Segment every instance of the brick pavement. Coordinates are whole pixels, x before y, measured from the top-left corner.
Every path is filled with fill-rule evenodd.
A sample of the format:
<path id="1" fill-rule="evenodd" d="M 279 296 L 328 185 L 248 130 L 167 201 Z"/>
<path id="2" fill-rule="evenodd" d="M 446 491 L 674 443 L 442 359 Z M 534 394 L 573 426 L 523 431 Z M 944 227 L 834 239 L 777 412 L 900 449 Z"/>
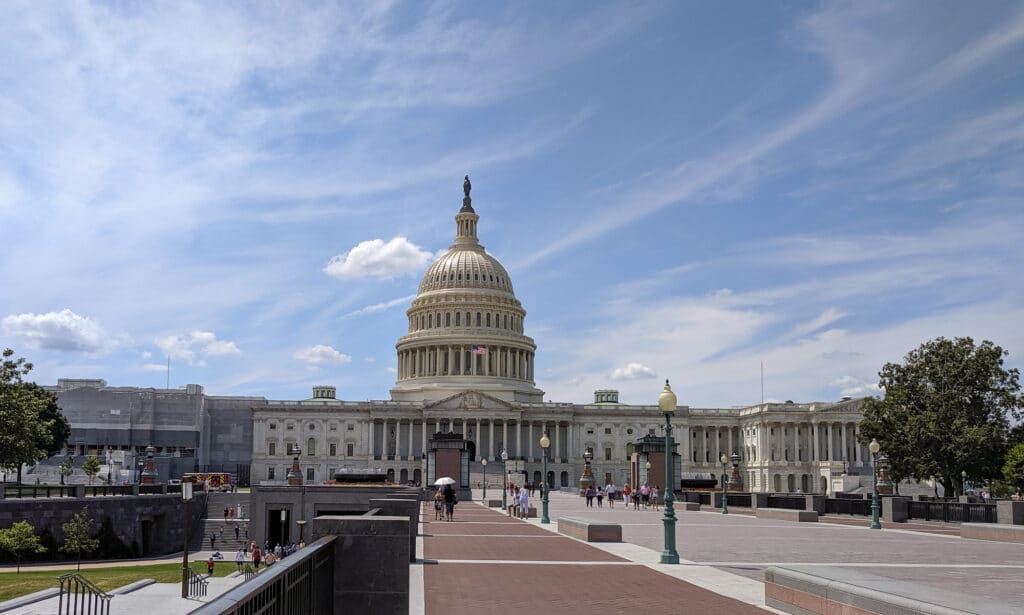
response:
<path id="1" fill-rule="evenodd" d="M 503 609 L 523 608 L 532 615 L 614 609 L 609 612 L 643 612 L 647 614 L 693 612 L 711 615 L 762 615 L 768 611 L 715 593 L 602 550 L 520 520 L 510 519 L 500 510 L 492 510 L 475 503 L 459 504 L 454 522 L 432 521 L 432 505 L 425 505 L 423 511 L 423 572 L 425 615 L 477 615 L 500 604 Z"/>

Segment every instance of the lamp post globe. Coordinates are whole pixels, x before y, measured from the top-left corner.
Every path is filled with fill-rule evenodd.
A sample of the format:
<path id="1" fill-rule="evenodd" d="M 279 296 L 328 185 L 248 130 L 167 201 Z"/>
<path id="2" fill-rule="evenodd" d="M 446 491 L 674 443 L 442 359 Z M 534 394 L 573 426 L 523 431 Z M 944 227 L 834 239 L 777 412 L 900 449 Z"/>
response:
<path id="1" fill-rule="evenodd" d="M 659 409 L 664 413 L 666 423 L 664 448 L 665 462 L 664 514 L 663 518 L 664 530 L 664 548 L 659 561 L 663 564 L 679 564 L 679 557 L 676 547 L 675 531 L 676 527 L 676 519 L 673 507 L 674 499 L 674 489 L 672 443 L 672 433 L 671 418 L 677 406 L 677 398 L 667 380 L 658 400 Z"/>
<path id="2" fill-rule="evenodd" d="M 502 510 L 507 510 L 508 477 L 507 466 L 507 462 L 508 456 L 507 451 L 503 448 L 500 453 L 500 457 L 503 465 L 503 470 L 504 482 L 502 486 Z"/>
<path id="3" fill-rule="evenodd" d="M 542 476 L 542 513 L 541 524 L 550 524 L 548 509 L 549 500 L 548 495 L 549 488 L 547 473 L 547 463 L 548 449 L 550 445 L 550 440 L 546 431 L 540 439 L 540 443 L 543 453 L 542 461 L 543 465 Z"/>
<path id="4" fill-rule="evenodd" d="M 728 514 L 727 498 L 728 484 L 728 467 L 729 457 L 723 452 L 720 457 L 720 461 L 723 467 L 722 482 L 722 514 Z"/>
<path id="5" fill-rule="evenodd" d="M 487 480 L 486 473 L 487 463 L 488 463 L 486 458 L 481 459 L 481 463 L 483 467 L 483 499 L 487 499 Z"/>
<path id="6" fill-rule="evenodd" d="M 879 518 L 879 512 L 880 508 L 878 494 L 878 473 L 877 469 L 878 461 L 878 454 L 880 450 L 880 445 L 877 440 L 873 438 L 868 447 L 872 457 L 873 490 L 872 495 L 872 506 L 871 504 L 872 516 L 871 529 L 881 529 Z"/>

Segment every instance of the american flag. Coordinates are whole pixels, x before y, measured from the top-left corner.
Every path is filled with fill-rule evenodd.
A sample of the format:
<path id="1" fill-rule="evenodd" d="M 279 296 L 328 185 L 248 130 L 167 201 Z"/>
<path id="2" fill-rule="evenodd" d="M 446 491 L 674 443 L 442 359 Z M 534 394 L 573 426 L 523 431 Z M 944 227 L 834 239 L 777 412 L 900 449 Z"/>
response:
<path id="1" fill-rule="evenodd" d="M 475 355 L 485 355 L 487 352 L 487 347 L 480 345 L 472 345 L 471 352 Z"/>

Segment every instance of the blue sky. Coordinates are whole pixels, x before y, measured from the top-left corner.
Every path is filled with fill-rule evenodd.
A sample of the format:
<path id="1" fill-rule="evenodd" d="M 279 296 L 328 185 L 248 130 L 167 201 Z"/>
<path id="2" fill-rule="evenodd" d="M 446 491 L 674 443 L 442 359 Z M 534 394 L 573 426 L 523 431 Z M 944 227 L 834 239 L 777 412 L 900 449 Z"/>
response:
<path id="1" fill-rule="evenodd" d="M 1024 8 L 1018 3 L 448 3 L 10 3 L 0 10 L 0 342 L 34 362 L 37 381 L 93 376 L 117 385 L 164 386 L 169 354 L 172 386 L 202 383 L 209 393 L 306 399 L 313 384 L 334 384 L 343 399 L 385 399 L 394 379 L 394 343 L 406 330 L 405 310 L 429 261 L 451 243 L 464 173 L 472 175 L 481 242 L 505 264 L 527 313 L 526 330 L 538 343 L 536 382 L 552 401 L 588 402 L 595 388 L 617 388 L 629 403 L 655 403 L 662 378 L 671 378 L 682 403 L 701 406 L 745 405 L 760 401 L 760 363 L 765 362 L 765 399 L 810 401 L 873 393 L 880 365 L 937 336 L 991 339 L 1009 350 L 1008 365 L 1020 367 L 1024 344 L 1024 241 Z"/>

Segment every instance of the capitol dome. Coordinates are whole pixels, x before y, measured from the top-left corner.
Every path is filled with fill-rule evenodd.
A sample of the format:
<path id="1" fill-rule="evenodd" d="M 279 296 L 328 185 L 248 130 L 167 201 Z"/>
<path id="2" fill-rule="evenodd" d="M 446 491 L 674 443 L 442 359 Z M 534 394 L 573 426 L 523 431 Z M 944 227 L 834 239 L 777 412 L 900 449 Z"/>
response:
<path id="1" fill-rule="evenodd" d="M 479 219 L 472 206 L 467 177 L 463 205 L 456 216 L 456 235 L 454 243 L 423 274 L 416 297 L 407 311 L 409 332 L 397 341 L 398 379 L 391 393 L 394 400 L 417 401 L 442 399 L 464 391 L 472 390 L 510 401 L 543 401 L 543 392 L 534 387 L 534 357 L 536 346 L 532 339 L 524 334 L 523 323 L 526 312 L 515 295 L 510 277 L 499 261 L 487 253 L 477 238 L 477 223 Z"/>

